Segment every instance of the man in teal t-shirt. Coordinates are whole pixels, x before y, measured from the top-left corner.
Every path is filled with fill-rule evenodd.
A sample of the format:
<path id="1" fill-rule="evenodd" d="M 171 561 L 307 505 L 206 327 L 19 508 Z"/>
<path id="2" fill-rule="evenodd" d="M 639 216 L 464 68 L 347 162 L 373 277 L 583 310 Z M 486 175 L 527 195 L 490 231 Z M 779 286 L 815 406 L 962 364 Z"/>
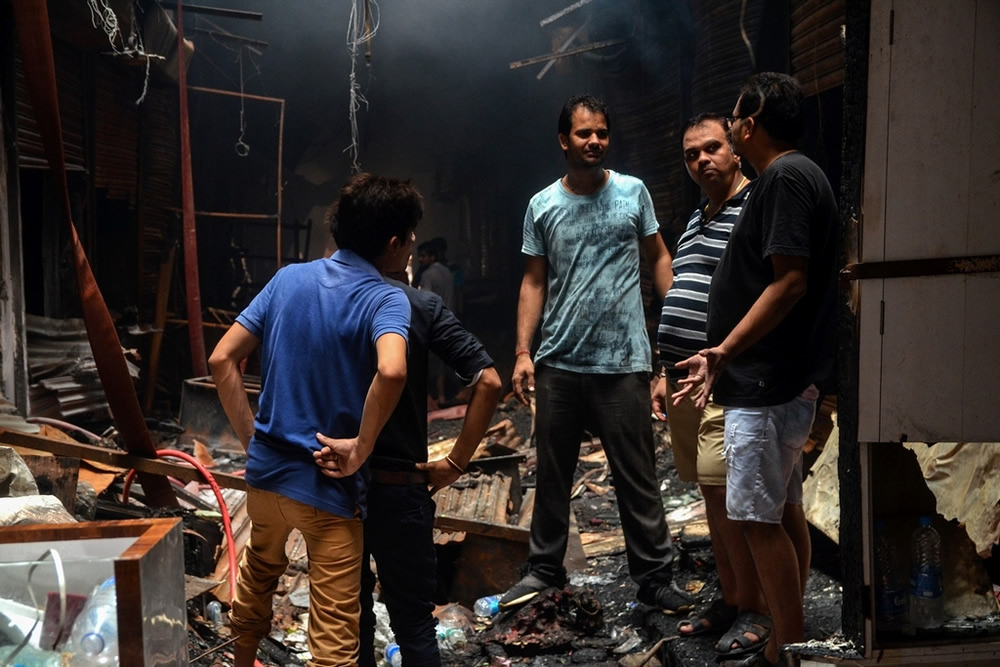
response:
<path id="1" fill-rule="evenodd" d="M 671 284 L 671 259 L 659 234 L 651 198 L 641 180 L 603 168 L 610 135 L 610 119 L 606 105 L 592 96 L 577 96 L 565 103 L 558 123 L 559 141 L 567 160 L 567 174 L 531 198 L 525 217 L 522 252 L 527 256 L 518 309 L 516 359 L 512 382 L 516 396 L 527 405 L 526 391 L 537 388 L 536 411 L 537 483 L 525 576 L 502 597 L 501 606 L 510 607 L 525 602 L 545 588 L 564 585 L 570 491 L 584 429 L 599 436 L 614 477 L 631 578 L 638 584 L 638 600 L 673 612 L 692 608 L 691 599 L 672 584 L 672 547 L 655 474 L 655 454 L 649 406 L 650 340 L 645 328 L 639 277 L 639 250 L 645 253 L 660 300 Z M 530 346 L 541 321 L 541 343 L 532 362 Z"/>

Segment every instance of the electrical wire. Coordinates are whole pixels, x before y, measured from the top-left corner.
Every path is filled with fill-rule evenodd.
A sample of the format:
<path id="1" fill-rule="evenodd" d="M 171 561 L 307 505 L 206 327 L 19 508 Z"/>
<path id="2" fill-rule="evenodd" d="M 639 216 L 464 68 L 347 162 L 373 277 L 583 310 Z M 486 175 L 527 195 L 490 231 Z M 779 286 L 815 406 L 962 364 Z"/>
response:
<path id="1" fill-rule="evenodd" d="M 30 423 L 45 424 L 57 427 L 70 432 L 79 432 L 85 436 L 93 442 L 100 442 L 104 439 L 99 435 L 68 422 L 53 418 L 41 417 L 29 417 L 25 420 Z"/>

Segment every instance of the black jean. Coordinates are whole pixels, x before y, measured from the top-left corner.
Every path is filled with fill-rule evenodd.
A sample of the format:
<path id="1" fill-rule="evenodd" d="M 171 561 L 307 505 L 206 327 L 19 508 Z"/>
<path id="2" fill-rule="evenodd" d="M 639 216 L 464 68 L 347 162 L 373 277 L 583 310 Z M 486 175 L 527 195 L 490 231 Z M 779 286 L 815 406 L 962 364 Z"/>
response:
<path id="1" fill-rule="evenodd" d="M 568 537 L 571 488 L 584 429 L 598 436 L 604 448 L 612 473 L 625 542 L 630 576 L 642 589 L 652 591 L 671 580 L 673 551 L 655 471 L 655 451 L 651 420 L 648 373 L 605 374 L 583 374 L 557 369 L 540 364 L 535 373 L 537 472 L 536 495 L 531 526 L 528 571 L 557 586 L 565 581 L 564 559 Z"/>
<path id="2" fill-rule="evenodd" d="M 424 484 L 394 485 L 373 483 L 368 489 L 368 512 L 364 525 L 365 546 L 362 567 L 360 641 L 360 667 L 374 667 L 377 663 L 373 648 L 375 620 L 372 595 L 375 585 L 375 576 L 370 567 L 370 554 L 375 559 L 384 602 L 389 613 L 391 626 L 406 667 L 440 666 L 441 661 L 436 635 L 436 621 L 432 614 L 434 607 L 433 599 L 436 588 L 436 555 L 433 539 L 435 504 Z"/>

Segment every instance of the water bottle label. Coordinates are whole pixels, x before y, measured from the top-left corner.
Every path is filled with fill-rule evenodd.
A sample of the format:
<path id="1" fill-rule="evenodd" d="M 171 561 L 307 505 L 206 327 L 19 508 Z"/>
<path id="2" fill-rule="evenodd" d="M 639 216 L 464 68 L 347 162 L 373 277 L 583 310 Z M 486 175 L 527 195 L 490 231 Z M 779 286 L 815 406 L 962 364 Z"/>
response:
<path id="1" fill-rule="evenodd" d="M 911 594 L 917 597 L 930 598 L 934 598 L 941 597 L 943 593 L 941 579 L 941 572 L 939 568 L 928 567 L 926 566 L 917 571 L 913 572 L 911 579 Z"/>
<path id="2" fill-rule="evenodd" d="M 878 616 L 887 619 L 896 619 L 905 615 L 906 609 L 906 596 L 905 591 L 889 589 L 885 589 L 876 599 L 876 612 Z"/>

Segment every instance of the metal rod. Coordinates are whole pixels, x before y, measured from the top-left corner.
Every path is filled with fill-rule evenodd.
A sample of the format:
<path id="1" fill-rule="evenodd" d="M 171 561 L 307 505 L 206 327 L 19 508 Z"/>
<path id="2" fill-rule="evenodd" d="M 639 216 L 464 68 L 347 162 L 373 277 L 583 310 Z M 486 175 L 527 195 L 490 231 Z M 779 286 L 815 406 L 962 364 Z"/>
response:
<path id="1" fill-rule="evenodd" d="M 277 160 L 277 223 L 276 227 L 277 245 L 277 267 L 279 270 L 282 266 L 282 243 L 281 234 L 282 222 L 281 218 L 282 214 L 283 192 L 282 174 L 283 146 L 283 132 L 285 112 L 285 104 L 283 100 L 280 104 L 279 121 L 278 153 Z M 296 230 L 296 239 L 298 238 L 298 234 Z"/>
<path id="2" fill-rule="evenodd" d="M 201 29 L 203 28 L 190 28 L 191 31 L 201 34 L 205 34 L 215 38 L 238 42 L 262 48 L 266 48 L 269 46 L 268 42 L 236 35 L 224 31 Z"/>
<path id="3" fill-rule="evenodd" d="M 275 214 L 244 213 L 232 212 L 200 211 L 195 211 L 196 216 L 245 219 L 270 220 L 279 218 L 279 215 Z M 163 207 L 164 209 L 173 212 L 179 212 L 182 210 L 174 207 Z"/>
<path id="4" fill-rule="evenodd" d="M 557 51 L 557 53 L 563 53 L 568 49 L 571 44 L 589 24 L 589 20 L 579 26 L 560 47 Z M 536 76 L 536 80 L 541 80 L 556 62 L 555 60 L 550 60 Z"/>
<path id="5" fill-rule="evenodd" d="M 261 21 L 263 14 L 258 12 L 194 5 L 184 3 L 184 12 L 197 13 L 225 17 L 250 20 Z M 178 3 L 167 0 L 161 0 L 160 4 L 166 8 L 176 10 Z"/>
<path id="6" fill-rule="evenodd" d="M 247 99 L 279 103 L 283 108 L 285 101 L 283 98 L 278 98 L 262 96 L 219 89 L 197 86 L 189 86 L 187 90 L 193 91 L 216 94 L 227 96 L 241 97 Z"/>
<path id="7" fill-rule="evenodd" d="M 206 651 L 192 659 L 191 660 L 192 663 L 196 662 L 201 659 L 215 652 L 236 641 L 239 637 L 232 637 L 217 646 Z"/>
<path id="8" fill-rule="evenodd" d="M 514 69 L 530 65 L 557 59 L 621 44 L 627 43 L 628 40 L 621 39 L 596 42 L 571 49 L 561 53 L 548 54 L 517 61 L 511 62 L 509 68 Z"/>
<path id="9" fill-rule="evenodd" d="M 588 4 L 594 0 L 579 0 L 579 1 L 540 21 L 540 27 L 542 27 Z"/>

